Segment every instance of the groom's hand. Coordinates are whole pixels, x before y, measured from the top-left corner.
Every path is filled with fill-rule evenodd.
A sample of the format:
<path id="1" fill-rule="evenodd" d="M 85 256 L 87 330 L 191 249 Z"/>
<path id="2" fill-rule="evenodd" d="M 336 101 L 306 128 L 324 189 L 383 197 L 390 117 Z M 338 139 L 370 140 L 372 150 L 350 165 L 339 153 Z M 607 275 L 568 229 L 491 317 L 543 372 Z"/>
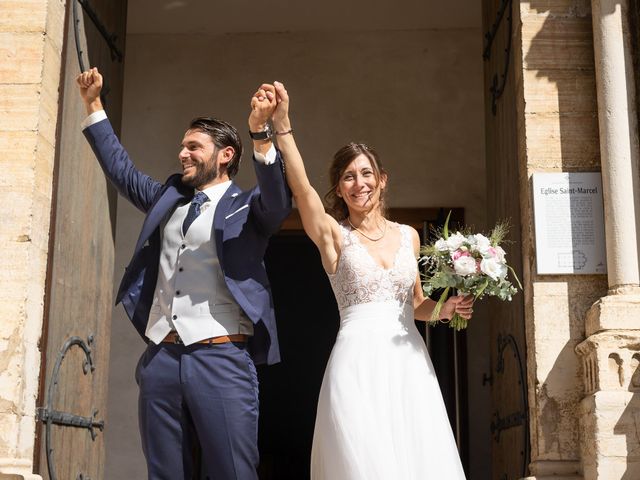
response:
<path id="1" fill-rule="evenodd" d="M 248 120 L 250 131 L 255 132 L 263 131 L 265 127 L 272 115 L 276 107 L 276 98 L 274 86 L 269 84 L 262 84 L 253 96 L 251 100 L 251 112 Z"/>
<path id="2" fill-rule="evenodd" d="M 95 67 L 76 76 L 76 81 L 79 88 L 80 95 L 87 110 L 88 115 L 95 112 L 95 111 L 104 110 L 100 98 L 100 94 L 103 84 L 103 77 Z"/>

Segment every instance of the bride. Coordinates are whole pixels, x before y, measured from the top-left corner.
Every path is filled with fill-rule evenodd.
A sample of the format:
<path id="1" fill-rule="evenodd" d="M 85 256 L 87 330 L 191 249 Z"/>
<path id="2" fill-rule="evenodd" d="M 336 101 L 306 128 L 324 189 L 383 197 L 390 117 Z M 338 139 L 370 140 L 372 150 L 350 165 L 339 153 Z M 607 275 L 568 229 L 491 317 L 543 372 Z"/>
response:
<path id="1" fill-rule="evenodd" d="M 253 109 L 273 109 L 272 122 L 286 167 L 286 176 L 298 208 L 305 231 L 320 251 L 323 266 L 329 277 L 340 311 L 340 329 L 326 369 L 319 397 L 311 458 L 311 480 L 390 480 L 461 479 L 465 478 L 433 367 L 424 343 L 414 324 L 414 319 L 429 320 L 436 302 L 423 296 L 416 261 L 419 248 L 419 236 L 413 228 L 392 222 L 385 218 L 384 198 L 387 176 L 375 151 L 363 144 L 350 143 L 336 153 L 330 169 L 331 188 L 327 195 L 328 215 L 318 194 L 309 183 L 301 156 L 296 146 L 288 113 L 289 97 L 283 83 L 263 84 L 251 100 Z M 452 297 L 443 305 L 441 318 L 450 318 L 455 311 L 468 320 L 472 313 L 472 297 Z"/>

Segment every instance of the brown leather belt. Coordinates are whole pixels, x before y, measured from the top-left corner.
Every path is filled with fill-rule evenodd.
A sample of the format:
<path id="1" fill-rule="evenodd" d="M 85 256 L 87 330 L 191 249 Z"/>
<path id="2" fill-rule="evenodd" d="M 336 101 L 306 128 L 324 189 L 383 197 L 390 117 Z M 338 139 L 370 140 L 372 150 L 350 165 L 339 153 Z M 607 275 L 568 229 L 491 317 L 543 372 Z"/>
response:
<path id="1" fill-rule="evenodd" d="M 195 344 L 220 344 L 232 342 L 246 342 L 248 339 L 248 335 L 242 334 L 230 334 L 232 335 L 218 336 L 201 340 L 193 343 Z M 162 341 L 162 343 L 182 344 L 184 343 L 176 331 L 171 331 Z"/>

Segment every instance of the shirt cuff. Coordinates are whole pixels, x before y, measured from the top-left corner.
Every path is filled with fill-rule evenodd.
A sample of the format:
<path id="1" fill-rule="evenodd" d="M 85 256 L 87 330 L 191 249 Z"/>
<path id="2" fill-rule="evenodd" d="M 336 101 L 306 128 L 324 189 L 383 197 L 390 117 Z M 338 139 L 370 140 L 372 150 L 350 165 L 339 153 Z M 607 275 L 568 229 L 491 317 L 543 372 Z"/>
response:
<path id="1" fill-rule="evenodd" d="M 276 150 L 273 144 L 272 144 L 266 154 L 264 155 L 254 150 L 254 156 L 255 160 L 266 165 L 270 165 L 276 162 Z"/>
<path id="2" fill-rule="evenodd" d="M 87 117 L 81 122 L 81 129 L 83 130 L 94 124 L 106 119 L 107 119 L 106 112 L 102 109 L 91 114 Z"/>

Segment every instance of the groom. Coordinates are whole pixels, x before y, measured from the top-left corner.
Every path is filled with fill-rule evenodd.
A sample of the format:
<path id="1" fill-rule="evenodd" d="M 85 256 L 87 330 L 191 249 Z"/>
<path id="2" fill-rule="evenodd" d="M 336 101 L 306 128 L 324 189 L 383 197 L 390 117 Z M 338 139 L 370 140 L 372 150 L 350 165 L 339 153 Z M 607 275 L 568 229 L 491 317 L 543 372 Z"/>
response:
<path id="1" fill-rule="evenodd" d="M 183 137 L 178 157 L 183 171 L 160 183 L 137 170 L 115 135 L 99 100 L 103 79 L 95 67 L 76 78 L 88 115 L 82 129 L 107 177 L 124 197 L 147 215 L 115 300 L 123 305 L 135 328 L 148 344 L 135 370 L 139 389 L 139 427 L 150 479 L 257 479 L 258 384 L 254 363 L 275 363 L 280 360 L 273 306 L 263 259 L 269 237 L 278 230 L 291 208 L 291 196 L 285 181 L 282 160 L 272 144 L 267 123 L 275 107 L 274 96 L 261 91 L 254 97 L 249 121 L 258 186 L 244 192 L 231 181 L 238 170 L 242 152 L 241 140 L 234 126 L 207 116 L 192 121 Z M 201 470 L 195 473 L 192 452 L 196 446 L 204 452 Z"/>

